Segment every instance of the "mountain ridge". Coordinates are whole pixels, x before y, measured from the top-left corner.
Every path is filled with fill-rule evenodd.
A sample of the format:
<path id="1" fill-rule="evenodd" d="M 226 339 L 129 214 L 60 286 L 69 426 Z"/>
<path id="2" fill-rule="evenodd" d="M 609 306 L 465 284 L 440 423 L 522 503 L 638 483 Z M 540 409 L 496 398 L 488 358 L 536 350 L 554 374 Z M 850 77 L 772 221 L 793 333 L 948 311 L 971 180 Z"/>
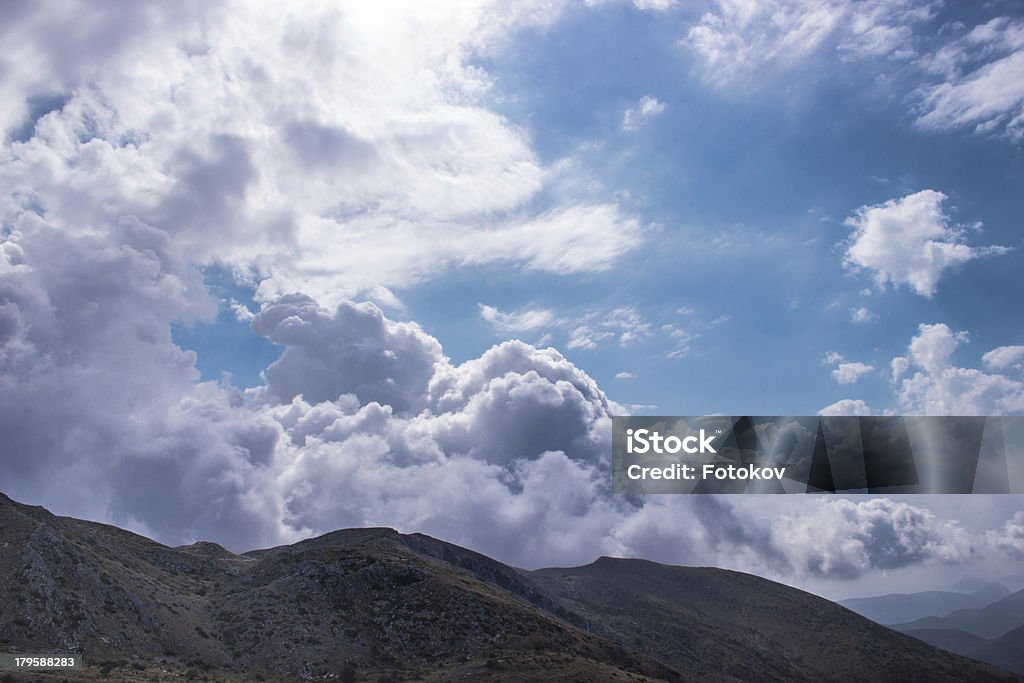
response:
<path id="1" fill-rule="evenodd" d="M 106 680 L 112 670 L 123 680 L 152 680 L 161 670 L 233 681 L 262 677 L 268 680 L 620 680 L 649 681 L 782 679 L 800 681 L 902 678 L 909 680 L 1024 680 L 1010 673 L 942 651 L 878 625 L 824 599 L 751 575 L 713 568 L 678 567 L 641 560 L 602 557 L 582 567 L 529 571 L 511 567 L 474 551 L 421 534 L 402 534 L 387 528 L 339 530 L 293 544 L 238 554 L 206 541 L 174 549 L 118 527 L 53 515 L 42 508 L 22 505 L 0 493 L 0 497 L 0 651 L 82 651 L 88 665 L 79 680 Z"/>

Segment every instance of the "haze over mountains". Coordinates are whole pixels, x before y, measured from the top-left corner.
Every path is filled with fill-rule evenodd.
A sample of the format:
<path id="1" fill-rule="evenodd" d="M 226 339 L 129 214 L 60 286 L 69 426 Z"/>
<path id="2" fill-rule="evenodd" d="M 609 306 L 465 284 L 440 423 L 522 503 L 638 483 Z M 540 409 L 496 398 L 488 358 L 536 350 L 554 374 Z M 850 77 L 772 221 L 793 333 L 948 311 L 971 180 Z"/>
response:
<path id="1" fill-rule="evenodd" d="M 969 593 L 950 591 L 929 591 L 907 594 L 889 594 L 875 597 L 857 598 L 840 601 L 842 605 L 858 613 L 882 624 L 898 624 L 928 617 L 944 616 L 958 610 L 984 607 L 1012 594 L 1007 587 L 998 583 L 986 583 Z"/>
<path id="2" fill-rule="evenodd" d="M 204 674 L 216 680 L 457 680 L 778 680 L 801 681 L 842 680 L 1021 681 L 1019 676 L 942 650 L 888 629 L 824 599 L 754 576 L 720 569 L 667 566 L 640 560 L 601 558 L 587 566 L 521 571 L 464 548 L 418 534 L 403 535 L 389 529 L 349 529 L 285 546 L 237 555 L 209 542 L 171 548 L 115 527 L 52 515 L 44 509 L 18 504 L 0 493 L 0 650 L 11 652 L 82 651 L 89 666 L 81 680 L 106 680 L 114 670 L 124 681 Z"/>
<path id="3" fill-rule="evenodd" d="M 963 580 L 955 586 L 971 592 L 931 591 L 909 594 L 894 594 L 875 597 L 844 600 L 841 604 L 880 623 L 946 650 L 998 665 L 1024 675 L 1024 590 L 1011 593 L 1002 583 Z"/>

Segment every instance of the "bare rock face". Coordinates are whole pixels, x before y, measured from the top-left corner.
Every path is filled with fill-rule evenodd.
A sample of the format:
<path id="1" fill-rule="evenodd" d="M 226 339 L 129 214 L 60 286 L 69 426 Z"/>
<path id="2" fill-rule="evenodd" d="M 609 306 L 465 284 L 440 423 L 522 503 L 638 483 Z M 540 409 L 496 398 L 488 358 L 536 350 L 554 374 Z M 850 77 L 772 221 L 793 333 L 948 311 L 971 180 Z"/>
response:
<path id="1" fill-rule="evenodd" d="M 593 680 L 672 681 L 695 680 L 1021 680 L 1014 675 L 938 649 L 875 624 L 826 600 L 753 576 L 716 569 L 672 567 L 636 560 L 601 559 L 585 567 L 526 572 L 434 538 L 384 529 L 347 529 L 291 545 L 237 555 L 211 542 L 171 548 L 111 526 L 55 516 L 40 508 L 21 505 L 0 494 L 0 652 L 82 652 L 88 665 L 73 680 L 150 680 L 179 676 L 210 677 L 214 680 Z"/>

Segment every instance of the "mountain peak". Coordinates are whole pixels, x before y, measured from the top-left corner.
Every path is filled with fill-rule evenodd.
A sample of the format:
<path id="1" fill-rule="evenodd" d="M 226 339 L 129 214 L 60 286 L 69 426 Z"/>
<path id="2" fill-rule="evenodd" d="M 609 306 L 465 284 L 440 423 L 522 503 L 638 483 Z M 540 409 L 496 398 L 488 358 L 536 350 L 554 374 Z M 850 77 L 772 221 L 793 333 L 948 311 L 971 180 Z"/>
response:
<path id="1" fill-rule="evenodd" d="M 769 678 L 809 682 L 853 675 L 875 679 L 1020 681 L 1013 675 L 937 649 L 872 623 L 823 599 L 757 577 L 710 568 L 675 567 L 636 559 L 602 557 L 585 567 L 529 571 L 517 569 L 475 552 L 422 534 L 402 534 L 391 528 L 342 529 L 289 545 L 237 555 L 210 541 L 170 548 L 115 527 L 34 512 L 4 497 L 0 506 L 0 575 L 16 579 L 0 585 L 0 641 L 19 652 L 83 652 L 86 662 L 128 662 L 148 675 L 171 669 L 185 677 L 201 669 L 232 680 L 267 673 L 290 680 L 350 677 L 358 669 L 358 679 L 601 680 L 676 681 L 702 679 L 733 681 Z"/>

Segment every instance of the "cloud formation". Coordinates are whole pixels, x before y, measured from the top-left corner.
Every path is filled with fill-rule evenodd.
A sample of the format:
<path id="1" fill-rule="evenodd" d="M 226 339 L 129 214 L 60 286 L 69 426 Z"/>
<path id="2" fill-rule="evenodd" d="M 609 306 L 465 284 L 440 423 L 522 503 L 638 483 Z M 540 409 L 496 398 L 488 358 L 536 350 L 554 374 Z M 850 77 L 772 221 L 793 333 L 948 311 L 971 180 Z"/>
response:
<path id="1" fill-rule="evenodd" d="M 1006 521 L 1000 530 L 987 532 L 987 540 L 998 550 L 1005 553 L 1011 557 L 1019 560 L 1024 559 L 1024 510 L 1014 514 L 1012 518 Z"/>
<path id="2" fill-rule="evenodd" d="M 1024 21 L 1015 16 L 997 16 L 970 28 L 959 21 L 950 21 L 935 31 L 926 25 L 934 19 L 942 4 L 933 0 L 869 1 L 852 3 L 835 0 L 773 0 L 755 3 L 743 0 L 719 0 L 688 28 L 682 42 L 696 55 L 705 81 L 720 89 L 771 81 L 773 76 L 792 72 L 814 59 L 821 65 L 843 68 L 853 60 L 885 71 L 887 84 L 904 89 L 917 128 L 930 131 L 969 130 L 978 133 L 1000 135 L 1019 143 L 1024 137 Z M 889 78 L 893 63 L 900 65 L 906 80 Z"/>
<path id="3" fill-rule="evenodd" d="M 851 384 L 856 382 L 863 376 L 870 373 L 874 370 L 873 366 L 860 362 L 844 362 L 839 364 L 832 372 L 832 377 L 840 384 Z"/>
<path id="4" fill-rule="evenodd" d="M 999 374 L 988 374 L 976 369 L 957 367 L 952 358 L 954 351 L 970 339 L 966 333 L 955 333 L 946 324 L 920 324 L 917 335 L 911 340 L 907 355 L 894 358 L 892 362 L 893 381 L 897 389 L 897 398 L 901 411 L 914 414 L 935 415 L 995 415 L 1024 413 L 1024 382 Z"/>
<path id="5" fill-rule="evenodd" d="M 998 17 L 973 28 L 963 36 L 951 42 L 923 61 L 925 69 L 942 77 L 939 83 L 926 85 L 919 90 L 920 110 L 916 123 L 920 128 L 939 130 L 966 127 L 979 132 L 1001 132 L 1017 142 L 1024 138 L 1024 22 L 1020 18 Z"/>
<path id="6" fill-rule="evenodd" d="M 878 287 L 906 285 L 919 295 L 930 297 L 935 294 L 939 280 L 946 270 L 985 255 L 1006 253 L 1006 247 L 970 247 L 964 243 L 965 229 L 951 224 L 942 206 L 947 196 L 934 190 L 924 190 L 877 205 L 860 207 L 845 223 L 853 229 L 845 255 L 845 262 L 849 268 L 870 270 Z"/>
<path id="7" fill-rule="evenodd" d="M 624 131 L 634 131 L 646 124 L 650 119 L 664 112 L 667 106 L 649 94 L 641 98 L 635 107 L 627 108 L 624 114 L 621 126 Z"/>
<path id="8" fill-rule="evenodd" d="M 1010 345 L 996 348 L 986 353 L 982 356 L 982 360 L 985 366 L 992 369 L 1001 370 L 1013 368 L 1020 369 L 1024 369 L 1024 346 L 1020 345 Z"/>
<path id="9" fill-rule="evenodd" d="M 452 268 L 501 264 L 558 275 L 607 270 L 643 240 L 643 227 L 613 199 L 568 195 L 552 188 L 552 166 L 539 159 L 526 132 L 486 106 L 493 80 L 479 64 L 522 27 L 548 25 L 560 14 L 557 4 L 478 2 L 444 13 L 429 3 L 395 8 L 364 3 L 255 6 L 244 3 L 159 4 L 31 3 L 5 6 L 0 166 L 0 462 L 5 493 L 68 513 L 124 525 L 173 544 L 208 538 L 242 551 L 347 526 L 386 525 L 433 534 L 526 566 L 588 562 L 601 553 L 692 563 L 701 561 L 768 573 L 847 577 L 881 568 L 965 557 L 956 529 L 919 508 L 781 500 L 801 514 L 766 522 L 761 504 L 712 498 L 632 501 L 609 493 L 609 416 L 621 411 L 586 373 L 557 352 L 510 340 L 458 365 L 449 361 L 440 343 L 414 323 L 392 320 L 358 292 L 394 306 L 389 288 L 415 284 Z M 213 319 L 218 306 L 202 276 L 211 265 L 256 288 L 255 306 L 232 302 L 234 316 L 282 348 L 258 387 L 243 391 L 225 383 L 199 382 L 195 354 L 174 344 L 171 326 Z M 629 306 L 580 319 L 569 333 L 579 349 L 608 340 L 623 346 L 661 333 L 672 341 L 669 355 L 684 354 L 696 333 L 672 323 L 658 326 Z M 805 541 L 813 519 L 858 541 L 824 558 Z M 496 325 L 540 330 L 545 317 L 482 307 L 481 314 Z M 906 361 L 931 378 L 951 365 L 924 366 L 925 352 Z"/>
<path id="10" fill-rule="evenodd" d="M 40 210 L 60 216 L 70 230 L 96 230 L 127 215 L 174 236 L 198 263 L 223 263 L 259 281 L 263 301 L 297 290 L 334 303 L 350 294 L 417 282 L 458 266 L 503 263 L 526 269 L 565 274 L 606 269 L 641 241 L 640 225 L 613 202 L 561 196 L 560 201 L 541 201 L 551 173 L 537 158 L 524 132 L 484 106 L 490 76 L 468 63 L 523 27 L 553 22 L 560 10 L 545 3 L 518 3 L 515 8 L 484 0 L 461 5 L 457 18 L 424 5 L 402 11 L 402 21 L 390 21 L 388 8 L 360 4 L 304 6 L 303 11 L 207 2 L 195 11 L 141 3 L 126 13 L 83 2 L 71 11 L 40 2 L 20 8 L 5 41 L 9 55 L 20 55 L 5 75 L 0 127 L 6 137 L 0 173 L 6 188 L 5 225 L 16 224 L 19 215 Z"/>
<path id="11" fill-rule="evenodd" d="M 875 413 L 864 400 L 858 399 L 842 399 L 820 409 L 817 414 L 823 416 L 869 416 Z"/>
<path id="12" fill-rule="evenodd" d="M 987 373 L 976 368 L 958 367 L 952 358 L 958 348 L 970 341 L 967 332 L 955 332 L 945 323 L 919 324 L 917 333 L 910 341 L 906 354 L 894 357 L 890 362 L 892 387 L 898 415 L 1012 415 L 1024 413 L 1024 382 L 1017 378 L 997 372 Z M 1017 363 L 1024 355 L 1017 346 L 1004 346 L 983 354 L 982 361 L 989 370 L 1019 370 Z M 819 410 L 818 415 L 870 415 L 876 413 L 861 399 L 842 399 Z M 831 351 L 824 360 L 827 364 L 839 364 L 831 375 L 842 384 L 841 377 L 853 381 L 874 368 L 845 370 L 842 356 Z"/>
<path id="13" fill-rule="evenodd" d="M 750 80 L 772 70 L 787 70 L 819 51 L 830 47 L 841 55 L 850 57 L 907 56 L 915 51 L 913 31 L 914 25 L 930 18 L 935 3 L 914 1 L 845 3 L 837 0 L 772 0 L 765 2 L 749 2 L 745 0 L 716 0 L 713 10 L 704 14 L 688 31 L 684 42 L 700 57 L 708 81 L 719 86 Z"/>
<path id="14" fill-rule="evenodd" d="M 495 307 L 484 304 L 479 304 L 480 316 L 494 327 L 495 331 L 503 333 L 521 334 L 525 332 L 543 331 L 553 324 L 557 322 L 555 315 L 549 309 L 523 309 L 511 312 L 504 312 Z"/>
<path id="15" fill-rule="evenodd" d="M 872 569 L 895 569 L 929 560 L 952 563 L 965 561 L 975 553 L 968 532 L 957 523 L 939 519 L 927 510 L 881 498 L 858 502 L 840 499 L 823 503 L 812 515 L 785 514 L 772 526 L 781 547 L 785 547 L 791 560 L 803 572 L 832 578 L 854 578 Z"/>

